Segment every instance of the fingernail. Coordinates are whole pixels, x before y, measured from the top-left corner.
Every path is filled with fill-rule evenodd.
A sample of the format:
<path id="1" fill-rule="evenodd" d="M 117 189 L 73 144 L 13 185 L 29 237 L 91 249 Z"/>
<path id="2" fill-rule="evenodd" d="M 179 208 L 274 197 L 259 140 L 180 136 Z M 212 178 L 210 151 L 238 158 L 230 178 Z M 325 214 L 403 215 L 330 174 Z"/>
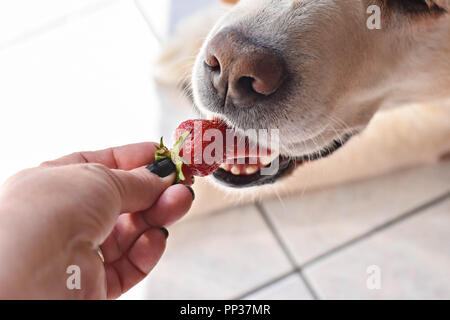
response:
<path id="1" fill-rule="evenodd" d="M 167 239 L 169 235 L 169 234 L 168 230 L 164 227 L 163 227 L 158 228 L 164 233 L 165 237 L 165 239 Z"/>
<path id="2" fill-rule="evenodd" d="M 195 198 L 195 194 L 193 188 L 190 186 L 186 185 L 186 186 L 191 193 L 192 197 L 192 200 L 196 199 Z"/>
<path id="3" fill-rule="evenodd" d="M 147 169 L 151 172 L 158 175 L 158 176 L 162 178 L 168 176 L 172 173 L 176 171 L 176 168 L 174 164 L 171 159 L 167 158 L 165 158 L 161 160 L 158 160 L 147 166 Z"/>

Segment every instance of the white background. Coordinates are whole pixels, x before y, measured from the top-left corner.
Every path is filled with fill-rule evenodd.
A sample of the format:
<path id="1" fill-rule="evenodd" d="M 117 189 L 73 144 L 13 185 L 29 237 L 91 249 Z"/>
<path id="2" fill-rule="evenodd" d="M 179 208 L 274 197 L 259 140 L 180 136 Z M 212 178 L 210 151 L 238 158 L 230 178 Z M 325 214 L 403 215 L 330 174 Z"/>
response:
<path id="1" fill-rule="evenodd" d="M 143 141 L 158 141 L 161 134 L 160 125 L 164 116 L 151 75 L 152 64 L 159 51 L 160 43 L 134 0 L 0 0 L 0 150 L 1 156 L 0 183 L 16 171 L 75 151 L 90 150 Z M 169 1 L 150 1 L 155 5 L 146 0 L 142 5 L 158 24 L 154 29 L 163 35 L 168 29 Z"/>

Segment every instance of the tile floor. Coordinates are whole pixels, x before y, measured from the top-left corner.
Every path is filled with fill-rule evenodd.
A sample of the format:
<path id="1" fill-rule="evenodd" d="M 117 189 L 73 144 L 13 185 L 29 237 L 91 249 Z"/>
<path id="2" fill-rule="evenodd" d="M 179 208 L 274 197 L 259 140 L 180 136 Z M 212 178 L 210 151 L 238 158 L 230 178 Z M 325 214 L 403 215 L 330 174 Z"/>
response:
<path id="1" fill-rule="evenodd" d="M 158 267 L 136 290 L 126 294 L 123 298 L 170 299 L 347 299 L 450 299 L 450 166 L 450 162 L 443 162 L 433 166 L 418 168 L 328 189 L 232 209 L 206 216 L 184 220 L 169 228 L 170 234 L 167 251 Z M 379 271 L 380 289 L 370 289 L 367 284 L 372 274 L 370 269 L 373 265 Z"/>
<path id="2" fill-rule="evenodd" d="M 334 299 L 388 299 L 425 298 L 450 299 L 450 162 L 443 162 L 433 166 L 413 169 L 369 180 L 232 209 L 210 215 L 183 220 L 171 227 L 168 248 L 161 262 L 147 279 L 124 295 L 121 299 L 204 299 Z M 92 149 L 138 141 L 156 140 L 182 118 L 188 117 L 189 112 L 179 108 L 180 101 L 161 91 L 151 80 L 151 62 L 160 49 L 160 43 L 173 29 L 174 22 L 184 13 L 195 8 L 183 6 L 184 0 L 41 0 L 38 5 L 33 0 L 0 1 L 0 146 L 3 154 L 0 181 L 18 170 L 75 150 Z M 200 6 L 213 0 L 192 1 Z M 166 117 L 176 112 L 177 117 Z M 170 123 L 161 123 L 163 117 Z"/>

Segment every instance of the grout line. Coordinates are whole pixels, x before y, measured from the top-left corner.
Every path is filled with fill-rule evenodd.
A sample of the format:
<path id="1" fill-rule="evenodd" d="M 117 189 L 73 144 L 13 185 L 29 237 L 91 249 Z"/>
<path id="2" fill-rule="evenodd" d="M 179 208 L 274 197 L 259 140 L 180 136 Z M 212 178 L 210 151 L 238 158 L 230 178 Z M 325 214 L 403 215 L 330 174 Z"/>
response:
<path id="1" fill-rule="evenodd" d="M 147 17 L 144 12 L 141 5 L 140 6 L 139 0 L 134 0 L 134 3 L 137 9 L 140 13 L 144 20 L 147 24 L 151 32 L 160 44 L 164 43 L 163 42 L 161 37 L 156 31 L 152 23 Z"/>
<path id="2" fill-rule="evenodd" d="M 431 200 L 401 215 L 378 226 L 368 231 L 361 235 L 356 237 L 313 258 L 307 261 L 300 266 L 301 269 L 304 269 L 326 258 L 350 247 L 355 244 L 373 236 L 380 232 L 385 230 L 420 213 L 422 213 L 427 209 L 444 201 L 448 198 L 450 198 L 450 192 L 446 193 Z"/>
<path id="3" fill-rule="evenodd" d="M 317 262 L 349 247 L 357 243 L 374 235 L 379 232 L 389 228 L 427 209 L 444 201 L 448 198 L 450 198 L 450 192 L 448 192 L 431 200 L 377 227 L 330 250 L 304 263 L 299 267 L 297 266 L 291 271 L 264 283 L 235 298 L 241 300 L 250 295 L 268 287 L 273 284 L 286 278 L 291 275 L 298 273 L 311 295 L 315 299 L 320 299 L 307 278 L 303 272 L 304 269 Z M 264 220 L 267 224 L 281 246 L 291 263 L 292 263 L 292 256 L 287 250 L 282 240 L 274 228 L 265 210 L 260 203 L 255 203 L 256 208 L 259 210 Z"/>
<path id="4" fill-rule="evenodd" d="M 297 266 L 295 259 L 291 253 L 287 246 L 277 231 L 263 206 L 258 202 L 254 204 L 257 209 L 261 215 L 264 221 L 268 227 L 275 238 L 277 242 L 288 259 L 292 267 L 296 268 Z"/>
<path id="5" fill-rule="evenodd" d="M 285 273 L 266 282 L 262 284 L 249 290 L 243 294 L 241 294 L 241 295 L 231 299 L 232 300 L 241 300 L 250 295 L 268 287 L 277 282 L 283 280 L 288 277 L 298 272 L 298 268 L 296 268 L 292 270 Z"/>
<path id="6" fill-rule="evenodd" d="M 313 289 L 309 281 L 303 273 L 301 268 L 294 268 L 294 269 L 286 273 L 272 279 L 258 286 L 251 289 L 237 297 L 230 299 L 233 300 L 242 300 L 251 295 L 264 289 L 293 275 L 297 274 L 304 283 L 311 296 L 314 300 L 318 300 L 319 298 Z"/>
<path id="7" fill-rule="evenodd" d="M 285 255 L 288 259 L 290 263 L 295 269 L 298 273 L 301 279 L 304 283 L 307 289 L 315 301 L 319 298 L 317 294 L 303 273 L 301 268 L 298 268 L 297 264 L 294 257 L 288 247 L 275 227 L 268 214 L 264 208 L 261 203 L 257 202 L 256 201 L 255 206 L 261 215 L 266 224 L 275 238 Z"/>
<path id="8" fill-rule="evenodd" d="M 320 300 L 320 299 L 316 291 L 313 287 L 311 283 L 307 277 L 304 273 L 302 268 L 299 267 L 297 272 L 307 289 L 314 301 L 315 300 Z"/>

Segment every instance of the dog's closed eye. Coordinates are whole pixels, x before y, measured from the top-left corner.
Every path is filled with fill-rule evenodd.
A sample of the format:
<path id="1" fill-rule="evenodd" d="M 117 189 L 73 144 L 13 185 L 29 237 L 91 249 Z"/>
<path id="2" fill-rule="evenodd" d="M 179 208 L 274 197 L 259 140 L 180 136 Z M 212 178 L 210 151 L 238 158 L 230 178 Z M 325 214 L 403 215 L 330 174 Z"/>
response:
<path id="1" fill-rule="evenodd" d="M 415 14 L 438 13 L 445 13 L 450 7 L 450 0 L 383 0 L 383 1 L 389 9 L 398 11 L 409 14 Z"/>
<path id="2" fill-rule="evenodd" d="M 429 7 L 433 7 L 434 6 L 438 7 L 447 11 L 450 10 L 450 0 L 425 0 L 425 1 Z"/>

